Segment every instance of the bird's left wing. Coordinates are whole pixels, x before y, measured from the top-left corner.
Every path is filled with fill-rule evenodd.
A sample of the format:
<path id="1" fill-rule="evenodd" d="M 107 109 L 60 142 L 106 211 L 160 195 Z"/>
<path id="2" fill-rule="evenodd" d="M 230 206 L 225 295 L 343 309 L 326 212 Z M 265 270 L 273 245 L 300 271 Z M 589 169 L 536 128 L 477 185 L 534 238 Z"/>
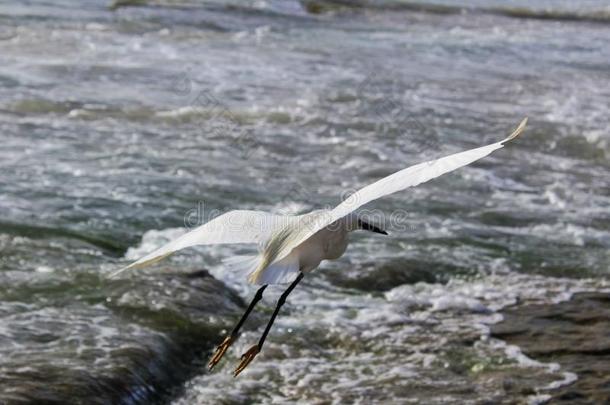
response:
<path id="1" fill-rule="evenodd" d="M 465 151 L 414 165 L 399 171 L 384 178 L 359 190 L 333 209 L 314 216 L 303 216 L 299 222 L 291 225 L 299 227 L 284 242 L 274 258 L 269 258 L 270 263 L 278 261 L 289 255 L 291 251 L 323 228 L 344 217 L 367 203 L 393 193 L 415 186 L 469 164 L 486 156 L 494 151 L 503 147 L 505 143 L 515 138 L 524 130 L 527 123 L 526 117 L 513 132 L 504 140 L 485 146 Z"/>
<path id="2" fill-rule="evenodd" d="M 175 252 L 185 248 L 197 245 L 228 244 L 264 244 L 273 232 L 285 226 L 292 217 L 272 214 L 260 211 L 242 210 L 234 210 L 219 216 L 170 242 L 131 264 L 111 274 L 111 278 L 126 270 L 145 267 L 161 260 Z"/>

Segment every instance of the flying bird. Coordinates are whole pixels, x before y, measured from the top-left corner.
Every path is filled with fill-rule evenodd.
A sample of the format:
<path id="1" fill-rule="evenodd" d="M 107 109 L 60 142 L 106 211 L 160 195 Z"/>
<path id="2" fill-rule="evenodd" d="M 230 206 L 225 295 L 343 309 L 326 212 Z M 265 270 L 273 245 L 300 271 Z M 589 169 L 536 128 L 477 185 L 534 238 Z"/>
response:
<path id="1" fill-rule="evenodd" d="M 357 191 L 333 209 L 317 210 L 306 214 L 293 216 L 276 215 L 260 211 L 236 210 L 225 213 L 168 243 L 131 264 L 113 273 L 111 278 L 126 270 L 140 268 L 153 264 L 182 249 L 198 245 L 233 244 L 248 244 L 258 246 L 258 253 L 241 262 L 241 266 L 246 272 L 248 282 L 260 286 L 244 314 L 232 331 L 217 348 L 208 365 L 211 370 L 221 359 L 237 338 L 240 329 L 257 303 L 262 299 L 264 290 L 271 284 L 291 283 L 279 299 L 272 315 L 259 341 L 242 355 L 241 360 L 234 372 L 235 377 L 244 370 L 261 350 L 272 325 L 287 297 L 305 275 L 318 267 L 323 260 L 334 260 L 342 256 L 348 246 L 348 234 L 353 231 L 362 230 L 387 235 L 386 231 L 360 218 L 354 211 L 366 204 L 387 195 L 415 186 L 476 161 L 503 147 L 506 143 L 519 135 L 525 128 L 527 121 L 526 117 L 507 138 L 499 142 L 417 164 L 396 172 Z"/>

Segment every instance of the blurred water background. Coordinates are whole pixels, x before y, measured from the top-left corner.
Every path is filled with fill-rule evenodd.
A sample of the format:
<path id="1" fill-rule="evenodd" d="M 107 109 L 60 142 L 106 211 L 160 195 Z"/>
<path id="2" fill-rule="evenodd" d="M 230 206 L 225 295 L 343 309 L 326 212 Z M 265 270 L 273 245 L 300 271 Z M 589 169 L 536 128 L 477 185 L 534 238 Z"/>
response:
<path id="1" fill-rule="evenodd" d="M 491 332 L 507 306 L 547 305 L 564 302 L 580 291 L 607 291 L 610 241 L 610 7 L 606 1 L 461 0 L 457 1 L 104 1 L 3 1 L 0 11 L 0 403 L 289 403 L 533 403 L 546 401 L 579 377 L 579 371 L 548 356 L 543 360 L 524 355 L 521 346 L 538 338 L 541 346 L 554 346 L 554 334 L 539 333 L 510 344 L 511 331 Z M 204 366 L 212 349 L 240 315 L 255 290 L 227 270 L 221 260 L 244 250 L 227 246 L 188 250 L 154 267 L 111 281 L 104 276 L 196 224 L 230 209 L 257 209 L 281 213 L 297 213 L 337 204 L 347 193 L 408 165 L 502 139 L 525 115 L 531 117 L 527 132 L 507 148 L 467 168 L 372 204 L 371 209 L 405 213 L 388 229 L 392 237 L 356 233 L 346 256 L 312 273 L 290 297 L 261 354 L 237 380 L 230 375 L 241 353 L 257 340 L 282 288 L 272 288 L 219 369 L 209 374 Z M 570 336 L 608 353 L 607 333 L 592 334 L 582 321 Z M 531 328 L 542 327 L 552 316 L 529 319 Z M 569 395 L 586 398 L 592 392 L 575 387 Z M 603 308 L 607 300 L 585 300 L 589 306 Z"/>

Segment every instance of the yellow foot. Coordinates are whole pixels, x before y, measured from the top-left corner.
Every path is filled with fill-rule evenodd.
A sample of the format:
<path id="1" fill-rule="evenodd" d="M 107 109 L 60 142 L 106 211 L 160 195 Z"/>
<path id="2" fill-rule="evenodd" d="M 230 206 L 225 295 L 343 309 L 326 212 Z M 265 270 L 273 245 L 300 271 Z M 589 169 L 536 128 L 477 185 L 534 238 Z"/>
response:
<path id="1" fill-rule="evenodd" d="M 214 354 L 210 360 L 208 364 L 209 370 L 212 370 L 214 366 L 218 363 L 235 340 L 234 336 L 228 335 L 224 340 L 217 348 Z"/>
<path id="2" fill-rule="evenodd" d="M 241 356 L 241 361 L 237 368 L 235 369 L 234 373 L 234 377 L 237 377 L 250 363 L 259 352 L 259 348 L 258 345 L 254 345 L 245 353 Z"/>

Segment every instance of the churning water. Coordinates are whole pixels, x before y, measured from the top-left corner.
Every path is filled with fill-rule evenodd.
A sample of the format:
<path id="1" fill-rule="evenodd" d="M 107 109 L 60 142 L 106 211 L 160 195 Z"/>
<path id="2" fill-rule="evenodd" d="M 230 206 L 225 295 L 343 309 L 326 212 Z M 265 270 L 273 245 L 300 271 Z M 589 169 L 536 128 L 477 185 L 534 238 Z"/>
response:
<path id="1" fill-rule="evenodd" d="M 420 403 L 541 402 L 578 376 L 560 364 L 536 361 L 490 333 L 490 327 L 503 319 L 500 311 L 508 305 L 555 303 L 569 299 L 575 291 L 608 289 L 610 233 L 610 9 L 605 1 L 312 1 L 64 1 L 3 1 L 0 11 L 0 402 L 103 403 L 355 403 Z M 502 139 L 525 116 L 531 117 L 527 132 L 510 146 L 467 168 L 367 206 L 390 217 L 389 237 L 356 233 L 346 255 L 311 274 L 290 297 L 261 354 L 237 380 L 230 375 L 241 353 L 258 339 L 281 288 L 272 289 L 219 369 L 209 374 L 204 366 L 211 350 L 240 315 L 254 291 L 225 268 L 222 259 L 245 251 L 230 246 L 185 251 L 154 267 L 110 282 L 105 275 L 219 212 L 240 208 L 291 214 L 334 205 L 353 190 L 408 165 Z"/>

